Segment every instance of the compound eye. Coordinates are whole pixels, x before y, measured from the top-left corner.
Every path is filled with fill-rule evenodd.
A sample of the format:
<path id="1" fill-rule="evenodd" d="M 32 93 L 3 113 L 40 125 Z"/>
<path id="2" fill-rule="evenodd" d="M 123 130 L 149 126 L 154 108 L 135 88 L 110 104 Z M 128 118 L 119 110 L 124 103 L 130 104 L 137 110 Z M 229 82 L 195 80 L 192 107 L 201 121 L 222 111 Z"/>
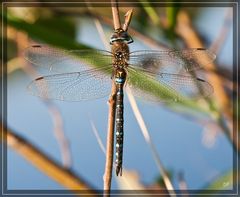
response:
<path id="1" fill-rule="evenodd" d="M 129 36 L 127 32 L 123 31 L 119 31 L 121 32 L 116 32 L 112 35 L 110 40 L 110 44 L 112 44 L 116 41 L 123 41 L 127 43 L 128 44 L 132 43 L 133 42 L 133 38 L 132 40 L 131 36 Z"/>
<path id="2" fill-rule="evenodd" d="M 110 44 L 113 44 L 113 42 L 119 40 L 119 36 L 115 34 L 113 34 L 110 39 Z"/>
<path id="3" fill-rule="evenodd" d="M 129 38 L 128 34 L 124 33 L 122 36 L 122 38 L 124 41 L 128 41 L 129 39 Z"/>
<path id="4" fill-rule="evenodd" d="M 124 40 L 127 44 L 128 42 L 128 44 L 133 42 L 133 40 L 130 35 L 129 36 L 127 32 L 123 32 L 121 35 L 123 41 Z"/>

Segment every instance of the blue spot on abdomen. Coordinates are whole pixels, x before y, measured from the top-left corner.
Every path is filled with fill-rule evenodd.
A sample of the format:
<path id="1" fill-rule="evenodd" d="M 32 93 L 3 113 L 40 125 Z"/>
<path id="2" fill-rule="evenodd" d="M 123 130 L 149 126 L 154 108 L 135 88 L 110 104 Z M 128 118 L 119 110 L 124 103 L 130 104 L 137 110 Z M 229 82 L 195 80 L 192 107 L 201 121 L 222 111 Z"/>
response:
<path id="1" fill-rule="evenodd" d="M 115 82 L 121 84 L 123 84 L 125 80 L 124 78 L 115 78 Z"/>

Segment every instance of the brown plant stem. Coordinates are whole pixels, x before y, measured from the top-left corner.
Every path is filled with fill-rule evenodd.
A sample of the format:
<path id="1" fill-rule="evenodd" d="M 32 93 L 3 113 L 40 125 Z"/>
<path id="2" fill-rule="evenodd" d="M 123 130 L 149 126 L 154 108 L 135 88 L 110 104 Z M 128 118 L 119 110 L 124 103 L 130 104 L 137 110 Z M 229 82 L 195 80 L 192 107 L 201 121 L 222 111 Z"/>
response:
<path id="1" fill-rule="evenodd" d="M 179 187 L 181 191 L 181 194 L 185 196 L 186 197 L 190 196 L 189 195 L 187 191 L 188 191 L 188 188 L 186 180 L 184 178 L 183 172 L 180 172 L 178 175 L 178 179 Z"/>
<path id="2" fill-rule="evenodd" d="M 52 119 L 53 126 L 53 130 L 55 137 L 56 141 L 58 142 L 62 159 L 63 166 L 67 168 L 70 168 L 72 164 L 72 158 L 69 143 L 64 131 L 64 124 L 62 118 L 62 116 L 58 108 L 52 101 L 44 99 L 41 99 L 42 103 L 45 104 L 46 107 Z M 22 57 L 23 53 L 22 53 L 29 44 L 29 37 L 22 32 L 19 32 L 11 28 L 10 29 L 12 32 L 13 38 L 17 40 L 18 57 L 21 57 L 23 61 L 24 58 Z M 21 69 L 32 78 L 35 79 L 38 75 L 37 71 L 34 67 L 29 64 L 30 63 L 25 61 L 19 65 L 23 65 L 25 66 L 21 66 Z"/>
<path id="3" fill-rule="evenodd" d="M 105 155 L 106 159 L 105 167 L 104 182 L 104 195 L 109 197 L 111 185 L 112 171 L 113 161 L 113 157 L 114 145 L 113 147 L 114 141 L 114 137 L 115 117 L 115 101 L 116 87 L 114 82 L 112 82 L 112 89 L 111 94 L 109 100 L 109 110 L 108 127 L 107 144 L 107 148 L 105 149 L 99 137 L 96 129 L 93 123 L 91 122 L 93 129 L 95 135 L 101 148 Z M 106 49 L 110 50 L 109 44 L 108 44 L 102 27 L 100 23 L 99 19 L 95 18 L 94 20 L 96 28 L 97 29 L 101 39 Z"/>
<path id="4" fill-rule="evenodd" d="M 116 87 L 114 81 L 112 81 L 112 87 L 111 94 L 109 100 L 109 107 L 108 126 L 107 142 L 106 149 L 106 154 L 105 171 L 103 179 L 104 179 L 104 196 L 108 196 L 110 195 L 111 185 L 112 175 L 113 161 L 114 141 L 114 133 L 115 123 L 116 103 L 115 97 L 116 95 Z M 117 4 L 117 1 L 113 0 L 111 0 L 112 8 L 113 21 L 113 25 L 115 30 L 120 28 L 121 26 L 120 21 L 119 12 Z"/>
<path id="5" fill-rule="evenodd" d="M 109 102 L 109 108 L 108 127 L 107 141 L 106 150 L 106 156 L 105 171 L 103 179 L 104 179 L 104 196 L 109 196 L 110 194 L 111 187 L 112 173 L 113 164 L 114 138 L 115 119 L 116 107 L 116 102 L 115 98 L 116 94 L 116 87 L 114 81 L 112 81 L 112 88 L 110 97 Z M 113 0 L 111 0 L 112 8 L 113 21 L 113 25 L 115 30 L 121 28 L 121 26 L 117 1 Z"/>
<path id="6" fill-rule="evenodd" d="M 196 32 L 194 30 L 191 25 L 190 19 L 186 12 L 182 11 L 181 11 L 178 16 L 178 24 L 176 30 L 179 36 L 180 35 L 187 45 L 188 47 L 193 48 L 199 47 L 200 48 L 204 48 L 203 44 L 200 39 Z M 221 81 L 218 77 L 217 75 L 213 74 L 212 75 L 209 79 L 209 81 L 214 87 L 215 94 L 219 101 L 219 104 L 222 110 L 226 112 L 228 115 L 232 114 L 230 106 L 229 101 L 222 87 Z M 208 70 L 215 70 L 216 66 L 212 63 L 208 64 L 204 67 Z"/>
<path id="7" fill-rule="evenodd" d="M 111 185 L 112 173 L 113 163 L 114 137 L 115 118 L 116 100 L 115 102 L 116 91 L 116 87 L 114 81 L 112 83 L 111 97 L 110 95 L 109 101 L 109 107 L 108 126 L 107 142 L 106 149 L 106 156 L 105 171 L 103 179 L 104 179 L 104 196 L 108 196 L 110 193 Z"/>
<path id="8" fill-rule="evenodd" d="M 129 27 L 128 30 L 129 34 L 133 35 L 142 42 L 151 48 L 155 49 L 168 50 L 169 50 L 169 47 L 166 45 L 155 40 L 151 38 L 146 36 L 132 27 Z M 223 74 L 219 72 L 220 71 L 215 69 L 213 70 L 208 69 L 207 72 L 212 72 L 218 75 L 218 77 L 222 79 L 224 85 L 231 90 L 233 90 L 233 89 L 234 84 L 236 88 L 236 84 L 230 80 L 223 76 L 222 76 Z M 107 25 L 111 25 L 112 24 L 112 20 L 109 18 L 105 16 L 100 15 L 96 14 L 98 13 L 90 12 L 85 13 L 97 19 L 103 23 Z M 214 46 L 210 49 L 215 48 L 215 46 Z M 62 13 L 61 11 L 60 13 Z M 225 35 L 225 32 L 224 33 Z"/>
<path id="9" fill-rule="evenodd" d="M 113 24 L 113 20 L 110 18 L 108 18 L 108 17 L 98 13 L 96 10 L 92 11 L 93 10 L 88 10 L 80 13 L 76 11 L 73 11 L 70 13 L 63 10 L 61 10 L 57 8 L 51 7 L 51 9 L 55 12 L 59 14 L 62 14 L 70 16 L 83 16 L 87 15 L 98 19 L 103 23 L 110 26 Z M 128 29 L 128 33 L 132 35 L 138 39 L 145 44 L 152 48 L 165 50 L 169 49 L 169 46 L 158 41 L 143 34 L 132 27 L 129 27 Z"/>
<path id="10" fill-rule="evenodd" d="M 128 29 L 128 33 L 132 35 L 133 35 L 140 40 L 145 44 L 152 48 L 159 49 L 169 49 L 169 47 L 168 46 L 153 39 L 147 36 L 146 36 L 135 29 L 131 27 L 130 27 L 126 29 Z M 110 25 L 112 24 L 112 20 L 110 18 L 100 15 L 99 15 L 95 13 L 89 13 L 92 17 L 97 18 L 104 23 L 108 25 Z"/>
<path id="11" fill-rule="evenodd" d="M 141 114 L 138 107 L 135 99 L 130 88 L 128 87 L 126 87 L 127 94 L 129 102 L 135 116 L 140 127 L 145 140 L 149 146 L 160 173 L 162 175 L 163 181 L 167 190 L 168 190 L 170 196 L 175 197 L 176 195 L 173 185 L 170 178 L 167 173 L 167 172 L 164 167 L 161 160 L 156 148 L 154 144 L 148 131 L 147 127 Z"/>
<path id="12" fill-rule="evenodd" d="M 128 30 L 129 24 L 130 24 L 133 13 L 133 9 L 129 10 L 125 15 L 125 19 L 124 23 L 122 27 L 123 30 L 126 31 Z"/>
<path id="13" fill-rule="evenodd" d="M 112 81 L 112 88 L 111 95 L 109 101 L 109 107 L 108 128 L 108 132 L 106 150 L 106 162 L 105 166 L 104 183 L 104 196 L 109 196 L 110 194 L 111 184 L 112 174 L 113 162 L 114 136 L 115 118 L 116 106 L 116 102 L 115 98 L 116 94 L 116 86 L 114 81 Z M 121 28 L 121 24 L 120 19 L 118 7 L 117 0 L 113 0 L 111 1 L 112 5 L 112 9 L 113 21 L 114 30 Z M 131 18 L 132 14 L 132 10 L 131 10 L 127 12 L 125 16 L 126 16 L 125 20 L 124 27 L 127 30 L 130 23 Z"/>
<path id="14" fill-rule="evenodd" d="M 10 130 L 5 128 L 2 124 L 1 126 L 2 130 L 1 140 L 21 155 L 28 161 L 37 168 L 41 171 L 60 184 L 65 187 L 71 190 L 84 190 L 87 194 L 91 196 L 96 196 L 97 194 L 96 193 L 83 179 L 76 175 L 71 171 L 64 168 L 52 160 L 24 138 L 16 134 Z"/>
<path id="15" fill-rule="evenodd" d="M 113 25 L 115 30 L 121 28 L 121 23 L 119 13 L 118 7 L 117 0 L 111 0 L 112 11 L 113 21 Z"/>
<path id="16" fill-rule="evenodd" d="M 210 47 L 210 50 L 216 54 L 220 52 L 219 51 L 224 47 L 222 47 L 225 42 L 227 38 L 227 34 L 228 35 L 231 28 L 230 27 L 232 23 L 232 17 L 233 13 L 232 12 L 232 8 L 229 8 L 226 14 L 224 19 L 223 24 L 220 31 L 219 32 L 219 33 L 215 40 Z"/>
<path id="17" fill-rule="evenodd" d="M 217 103 L 220 109 L 220 113 L 223 112 L 226 117 L 228 126 L 228 129 L 226 130 L 225 131 L 226 127 L 222 127 L 223 130 L 229 138 L 233 144 L 234 148 L 238 147 L 237 139 L 234 135 L 232 131 L 232 110 L 230 102 L 229 103 L 230 100 L 227 95 L 223 87 L 222 81 L 218 76 L 218 75 L 213 72 L 212 71 L 210 76 L 209 74 L 208 80 L 213 86 L 214 90 L 214 94 L 217 99 L 218 103 Z M 186 44 L 189 48 L 194 48 L 198 47 L 200 48 L 204 48 L 203 44 L 200 39 L 196 31 L 192 27 L 190 18 L 186 12 L 185 11 L 181 11 L 178 15 L 176 31 L 178 35 L 182 37 Z M 216 64 L 213 63 L 205 65 L 205 69 L 214 71 L 216 68 Z M 221 116 L 220 119 L 222 119 Z"/>

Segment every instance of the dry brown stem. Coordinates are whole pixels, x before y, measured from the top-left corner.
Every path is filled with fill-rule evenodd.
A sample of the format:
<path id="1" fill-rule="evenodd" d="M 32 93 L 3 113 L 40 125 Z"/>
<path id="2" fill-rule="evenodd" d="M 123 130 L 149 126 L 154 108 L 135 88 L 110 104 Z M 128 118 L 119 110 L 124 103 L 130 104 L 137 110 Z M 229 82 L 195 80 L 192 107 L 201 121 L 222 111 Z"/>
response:
<path id="1" fill-rule="evenodd" d="M 126 87 L 127 94 L 128 98 L 129 101 L 135 116 L 140 127 L 145 140 L 149 146 L 160 173 L 162 175 L 163 181 L 168 191 L 170 196 L 175 197 L 176 195 L 175 191 L 174 193 L 174 188 L 170 178 L 167 173 L 167 172 L 164 167 L 161 160 L 156 148 L 154 144 L 148 131 L 147 127 L 141 114 L 138 107 L 134 97 L 130 88 L 128 87 Z"/>
<path id="2" fill-rule="evenodd" d="M 228 131 L 229 133 L 227 134 L 230 138 L 233 143 L 237 147 L 236 137 L 235 139 L 232 132 L 232 110 L 230 100 L 227 95 L 223 87 L 223 84 L 221 79 L 215 72 L 211 72 L 211 73 L 208 78 L 208 81 L 213 85 L 215 97 L 217 98 L 216 100 L 221 112 L 225 114 L 228 121 L 228 125 L 229 127 Z M 194 29 L 191 24 L 191 21 L 188 15 L 185 11 L 182 11 L 178 14 L 176 31 L 178 35 L 182 37 L 186 44 L 189 48 L 204 48 L 204 46 L 197 33 Z M 216 66 L 213 62 L 209 64 L 205 65 L 205 69 L 208 70 L 212 70 L 212 71 L 216 70 Z"/>
<path id="3" fill-rule="evenodd" d="M 112 81 L 112 88 L 111 95 L 109 101 L 109 108 L 108 127 L 107 143 L 106 148 L 106 162 L 105 166 L 104 183 L 104 196 L 106 196 L 110 195 L 111 184 L 112 174 L 113 163 L 114 137 L 115 117 L 115 113 L 116 109 L 115 108 L 116 102 L 115 98 L 116 94 L 116 86 L 114 81 Z M 112 0 L 112 13 L 113 17 L 114 27 L 115 30 L 121 28 L 120 18 L 119 14 L 118 5 L 116 0 Z M 128 11 L 126 15 L 131 17 L 126 17 L 125 20 L 125 27 L 123 28 L 127 29 L 131 19 L 132 11 Z"/>
<path id="4" fill-rule="evenodd" d="M 113 25 L 115 30 L 121 28 L 121 23 L 119 13 L 118 7 L 117 0 L 111 0 L 112 11 L 113 21 Z"/>
<path id="5" fill-rule="evenodd" d="M 155 49 L 169 49 L 169 46 L 158 41 L 143 34 L 132 27 L 129 27 L 128 29 L 128 33 L 132 35 L 148 46 Z M 80 12 L 73 11 L 70 13 L 63 10 L 57 9 L 59 8 L 54 8 L 52 7 L 51 9 L 56 12 L 60 14 L 66 14 L 74 16 L 81 16 L 86 15 L 99 19 L 101 22 L 110 26 L 113 24 L 113 20 L 103 15 L 98 13 L 96 9 L 94 11 L 92 10 L 88 10 L 84 12 L 78 13 Z"/>
<path id="6" fill-rule="evenodd" d="M 20 136 L 11 131 L 12 130 L 7 129 L 1 125 L 3 135 L 1 135 L 2 139 L 1 138 L 2 141 L 7 143 L 8 147 L 9 146 L 21 155 L 33 165 L 41 171 L 60 184 L 65 187 L 71 190 L 85 190 L 87 195 L 96 196 L 96 192 L 80 177 L 75 175 L 76 174 L 71 171 L 66 169 L 61 166 L 48 157 L 29 142 Z"/>
<path id="7" fill-rule="evenodd" d="M 128 33 L 132 35 L 133 35 L 140 40 L 145 44 L 152 48 L 159 49 L 168 49 L 170 48 L 166 45 L 162 43 L 158 42 L 155 40 L 147 36 L 146 36 L 138 31 L 131 27 L 128 27 Z M 97 18 L 102 22 L 108 25 L 110 25 L 112 24 L 112 20 L 110 18 L 100 15 L 91 12 L 90 15 L 95 18 Z"/>
<path id="8" fill-rule="evenodd" d="M 183 11 L 180 11 L 178 17 L 178 23 L 176 31 L 183 39 L 186 43 L 188 47 L 193 48 L 204 48 L 204 46 L 199 37 L 197 33 L 193 28 L 191 24 L 190 19 L 187 13 Z M 216 74 L 212 73 L 211 77 L 209 77 L 209 82 L 214 86 L 214 90 L 215 94 L 218 99 L 221 110 L 225 111 L 227 114 L 231 116 L 232 114 L 230 106 L 228 97 L 227 97 L 222 85 L 221 81 Z M 213 63 L 212 63 L 210 64 L 205 65 L 205 69 L 208 70 L 215 70 L 217 66 Z"/>
<path id="9" fill-rule="evenodd" d="M 184 176 L 182 172 L 181 171 L 178 175 L 178 177 L 179 187 L 181 191 L 186 191 L 183 193 L 185 197 L 188 197 L 189 196 L 188 193 L 186 193 L 188 189 L 188 188 L 185 178 L 184 180 Z"/>
<path id="10" fill-rule="evenodd" d="M 228 8 L 230 9 L 228 10 L 224 19 L 223 26 L 222 24 L 221 30 L 220 30 L 218 35 L 214 42 L 212 44 L 210 48 L 211 50 L 212 51 L 217 54 L 223 47 L 222 47 L 227 38 L 228 32 L 229 34 L 231 23 L 232 25 L 232 17 L 233 13 L 232 12 L 232 8 Z"/>
<path id="11" fill-rule="evenodd" d="M 112 81 L 112 87 L 111 94 L 109 100 L 109 106 L 108 125 L 107 143 L 106 146 L 106 154 L 105 171 L 103 179 L 104 179 L 104 196 L 109 196 L 110 194 L 111 186 L 112 174 L 113 162 L 114 142 L 114 136 L 115 120 L 116 102 L 115 98 L 116 94 L 116 87 L 114 81 Z M 112 12 L 113 16 L 114 28 L 115 30 L 120 28 L 121 26 L 120 22 L 119 13 L 118 9 L 117 4 L 118 3 L 113 0 L 112 1 Z"/>
<path id="12" fill-rule="evenodd" d="M 65 135 L 63 122 L 61 113 L 60 112 L 58 108 L 54 103 L 49 100 L 41 99 L 41 100 L 46 107 L 52 119 L 52 122 L 54 127 L 53 131 L 57 142 L 58 142 L 62 159 L 63 165 L 64 167 L 69 168 L 71 167 L 72 160 L 71 155 L 71 153 L 68 141 Z M 27 35 L 21 32 L 18 32 L 14 30 L 12 30 L 15 34 L 15 39 L 17 40 L 18 46 L 17 44 L 18 52 L 18 56 L 22 58 L 23 60 L 22 53 L 27 46 L 29 46 L 29 40 Z M 32 78 L 34 79 L 38 74 L 35 68 L 25 61 L 20 68 Z"/>
<path id="13" fill-rule="evenodd" d="M 126 31 L 128 30 L 129 24 L 130 24 L 133 13 L 133 9 L 129 10 L 125 15 L 125 21 L 122 27 L 123 30 Z"/>
<path id="14" fill-rule="evenodd" d="M 106 160 L 105 167 L 104 182 L 104 195 L 107 196 L 110 194 L 111 185 L 112 173 L 113 162 L 114 138 L 115 117 L 115 113 L 116 103 L 115 99 L 116 93 L 116 87 L 114 81 L 112 83 L 111 97 L 110 95 L 109 102 L 109 107 L 108 126 L 107 144 L 106 147 Z"/>

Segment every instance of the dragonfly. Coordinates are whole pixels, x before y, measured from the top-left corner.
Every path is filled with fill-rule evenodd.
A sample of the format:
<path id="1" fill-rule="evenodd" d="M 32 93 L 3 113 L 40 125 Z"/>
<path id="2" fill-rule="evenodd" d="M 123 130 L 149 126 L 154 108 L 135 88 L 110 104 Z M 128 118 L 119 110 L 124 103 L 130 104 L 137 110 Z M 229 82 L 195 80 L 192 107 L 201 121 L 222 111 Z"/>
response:
<path id="1" fill-rule="evenodd" d="M 217 57 L 211 51 L 201 48 L 195 48 L 180 50 L 165 50 L 161 51 L 153 50 L 142 50 L 130 52 L 128 44 L 133 42 L 132 37 L 125 31 L 118 29 L 113 34 L 110 39 L 111 51 L 90 49 L 88 50 L 63 50 L 57 49 L 44 45 L 34 45 L 27 48 L 24 52 L 25 58 L 31 63 L 39 68 L 44 68 L 48 74 L 38 77 L 29 84 L 28 88 L 33 95 L 41 97 L 45 99 L 53 99 L 67 101 L 80 101 L 101 98 L 110 94 L 112 82 L 114 82 L 116 89 L 116 117 L 115 122 L 116 148 L 115 153 L 116 175 L 122 175 L 123 151 L 124 121 L 124 90 L 127 85 L 132 90 L 133 94 L 148 101 L 161 102 L 180 102 L 186 99 L 198 99 L 207 97 L 211 95 L 213 91 L 211 84 L 201 78 L 197 77 L 195 73 L 205 65 L 210 63 Z"/>

